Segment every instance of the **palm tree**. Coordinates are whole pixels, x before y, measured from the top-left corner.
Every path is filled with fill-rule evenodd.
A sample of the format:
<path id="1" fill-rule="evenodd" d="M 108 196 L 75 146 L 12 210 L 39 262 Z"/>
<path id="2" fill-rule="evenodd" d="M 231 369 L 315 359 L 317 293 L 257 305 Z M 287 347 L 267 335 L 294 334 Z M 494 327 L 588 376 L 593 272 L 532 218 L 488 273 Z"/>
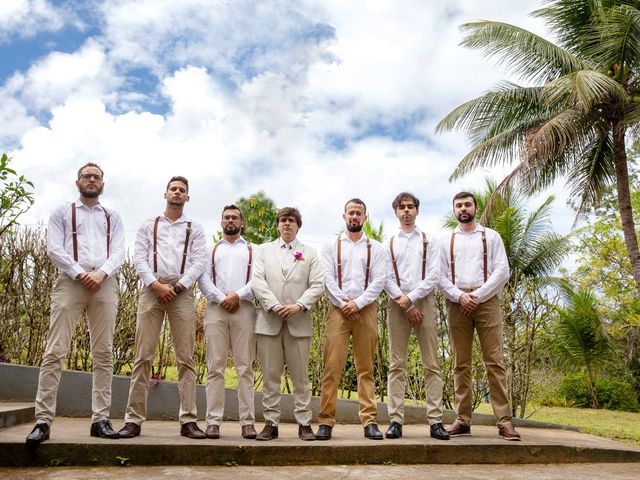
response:
<path id="1" fill-rule="evenodd" d="M 437 125 L 436 132 L 457 129 L 466 131 L 472 143 L 472 149 L 460 162 L 450 179 L 456 179 L 477 167 L 515 163 L 515 167 L 496 191 L 501 192 L 510 182 L 517 182 L 525 193 L 543 190 L 560 177 L 565 177 L 579 215 L 597 205 L 603 193 L 615 181 L 626 249 L 631 262 L 636 288 L 640 294 L 640 254 L 630 198 L 628 163 L 625 147 L 626 137 L 637 138 L 640 131 L 640 0 L 552 0 L 531 15 L 544 19 L 557 40 L 557 44 L 518 27 L 504 23 L 485 21 L 464 24 L 461 28 L 466 35 L 461 45 L 482 51 L 487 57 L 495 57 L 523 79 L 525 86 L 505 81 L 483 95 L 458 106 Z"/>
<path id="2" fill-rule="evenodd" d="M 596 389 L 596 373 L 598 368 L 611 352 L 611 345 L 603 322 L 599 314 L 595 296 L 592 291 L 583 287 L 573 291 L 567 285 L 564 289 L 567 306 L 560 311 L 553 342 L 557 354 L 561 361 L 569 368 L 579 368 L 585 371 L 588 389 L 592 399 L 592 408 L 600 408 Z"/>

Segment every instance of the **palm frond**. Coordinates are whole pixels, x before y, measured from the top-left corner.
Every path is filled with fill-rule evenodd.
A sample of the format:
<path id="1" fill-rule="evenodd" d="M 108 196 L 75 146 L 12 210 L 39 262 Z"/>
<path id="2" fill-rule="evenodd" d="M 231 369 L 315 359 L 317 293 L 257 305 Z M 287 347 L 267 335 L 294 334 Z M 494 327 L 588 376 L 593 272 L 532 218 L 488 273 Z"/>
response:
<path id="1" fill-rule="evenodd" d="M 585 36 L 586 26 L 590 25 L 600 9 L 601 2 L 597 0 L 593 1 L 577 0 L 557 0 L 548 2 L 546 6 L 535 11 L 531 15 L 536 18 L 540 18 L 544 19 L 547 26 L 557 39 L 561 45 L 571 52 L 579 55 L 584 54 L 585 44 L 588 40 L 588 35 Z"/>
<path id="2" fill-rule="evenodd" d="M 548 83 L 541 91 L 541 99 L 549 105 L 563 105 L 567 108 L 577 107 L 584 111 L 589 111 L 596 105 L 608 103 L 621 103 L 625 102 L 627 95 L 623 87 L 617 82 L 608 76 L 593 70 L 580 70 L 561 77 Z"/>
<path id="3" fill-rule="evenodd" d="M 562 48 L 543 38 L 519 27 L 500 22 L 482 21 L 464 24 L 460 28 L 466 36 L 460 44 L 473 49 L 481 50 L 488 58 L 496 57 L 499 64 L 504 66 L 509 70 L 527 80 L 534 82 L 546 82 L 574 71 L 592 68 L 586 62 Z"/>
<path id="4" fill-rule="evenodd" d="M 598 64 L 606 68 L 614 68 L 613 75 L 619 82 L 624 82 L 625 72 L 629 69 L 636 72 L 640 66 L 640 9 L 637 2 L 620 2 L 624 3 L 602 10 L 597 17 L 596 27 L 599 35 L 592 35 L 593 42 L 588 49 L 588 54 L 596 60 Z"/>

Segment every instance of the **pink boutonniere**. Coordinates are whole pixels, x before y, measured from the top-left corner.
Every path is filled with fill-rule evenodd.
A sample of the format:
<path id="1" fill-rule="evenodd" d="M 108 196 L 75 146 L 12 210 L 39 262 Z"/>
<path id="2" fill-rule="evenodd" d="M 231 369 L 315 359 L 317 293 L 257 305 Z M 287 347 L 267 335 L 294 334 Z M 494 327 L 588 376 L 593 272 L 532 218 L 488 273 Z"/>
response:
<path id="1" fill-rule="evenodd" d="M 296 261 L 304 261 L 302 254 L 303 253 L 298 251 L 294 253 L 294 257 Z"/>

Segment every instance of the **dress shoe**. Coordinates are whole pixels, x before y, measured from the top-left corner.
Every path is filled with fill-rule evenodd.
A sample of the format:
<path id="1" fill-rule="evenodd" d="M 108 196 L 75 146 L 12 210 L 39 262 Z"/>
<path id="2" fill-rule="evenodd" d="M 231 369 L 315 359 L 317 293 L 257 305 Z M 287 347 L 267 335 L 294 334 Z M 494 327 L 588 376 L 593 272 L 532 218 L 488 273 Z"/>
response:
<path id="1" fill-rule="evenodd" d="M 196 422 L 187 422 L 181 426 L 180 435 L 193 439 L 205 439 L 206 437 L 205 433 L 197 426 Z"/>
<path id="2" fill-rule="evenodd" d="M 316 436 L 313 431 L 311 426 L 310 425 L 302 426 L 304 425 L 299 425 L 298 431 L 298 435 L 301 440 L 307 441 L 311 441 L 316 440 Z"/>
<path id="3" fill-rule="evenodd" d="M 114 431 L 112 426 L 109 420 L 100 420 L 102 421 L 95 422 L 91 424 L 90 432 L 90 436 L 103 438 L 110 439 L 119 439 L 120 435 Z"/>
<path id="4" fill-rule="evenodd" d="M 49 439 L 50 426 L 45 423 L 36 423 L 36 424 L 31 432 L 26 438 L 26 445 L 29 447 L 37 447 L 44 441 Z"/>
<path id="5" fill-rule="evenodd" d="M 139 436 L 141 432 L 141 426 L 136 424 L 132 422 L 126 422 L 124 426 L 118 432 L 120 438 L 131 438 Z"/>
<path id="6" fill-rule="evenodd" d="M 397 422 L 392 422 L 385 433 L 386 438 L 390 439 L 394 439 L 401 438 L 402 436 L 402 424 L 401 424 Z"/>
<path id="7" fill-rule="evenodd" d="M 321 424 L 318 428 L 316 435 L 316 439 L 321 441 L 330 440 L 332 436 L 332 428 L 334 427 L 325 424 Z"/>
<path id="8" fill-rule="evenodd" d="M 521 437 L 519 433 L 515 430 L 511 422 L 498 426 L 498 431 L 500 437 L 506 440 L 513 441 L 520 441 Z"/>
<path id="9" fill-rule="evenodd" d="M 471 435 L 471 431 L 470 426 L 465 425 L 456 420 L 452 425 L 447 431 L 450 437 L 455 436 L 460 436 Z"/>
<path id="10" fill-rule="evenodd" d="M 243 438 L 248 439 L 255 439 L 257 435 L 257 433 L 255 429 L 253 424 L 249 424 L 247 425 L 243 425 L 241 428 L 241 433 Z"/>
<path id="11" fill-rule="evenodd" d="M 435 423 L 430 426 L 430 437 L 440 440 L 450 440 L 450 435 L 444 427 L 442 423 Z"/>
<path id="12" fill-rule="evenodd" d="M 276 424 L 270 421 L 267 421 L 262 431 L 256 436 L 256 440 L 262 441 L 266 441 L 278 438 L 278 428 Z"/>
<path id="13" fill-rule="evenodd" d="M 383 440 L 383 435 L 378 428 L 377 424 L 373 423 L 372 423 L 364 427 L 364 436 L 369 439 L 376 440 Z"/>
<path id="14" fill-rule="evenodd" d="M 205 430 L 205 434 L 206 438 L 213 439 L 218 439 L 220 436 L 219 429 L 219 425 L 215 425 L 211 424 L 213 425 L 208 425 Z"/>

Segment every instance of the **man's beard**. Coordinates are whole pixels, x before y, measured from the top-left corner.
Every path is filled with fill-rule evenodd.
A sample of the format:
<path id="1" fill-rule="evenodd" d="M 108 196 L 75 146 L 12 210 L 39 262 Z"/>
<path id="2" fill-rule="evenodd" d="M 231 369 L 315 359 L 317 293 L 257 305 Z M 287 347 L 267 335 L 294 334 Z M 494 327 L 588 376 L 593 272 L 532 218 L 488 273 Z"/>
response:
<path id="1" fill-rule="evenodd" d="M 167 199 L 167 201 L 168 205 L 176 207 L 180 207 L 184 206 L 185 202 L 186 201 L 175 200 L 171 199 Z"/>
<path id="2" fill-rule="evenodd" d="M 228 226 L 223 229 L 224 233 L 224 234 L 232 236 L 238 234 L 241 230 L 241 228 L 237 226 L 231 225 L 232 226 Z"/>
<path id="3" fill-rule="evenodd" d="M 90 198 L 97 198 L 102 193 L 104 186 L 102 185 L 96 190 L 87 190 L 80 187 L 78 187 L 78 189 L 80 193 L 83 197 Z"/>
<path id="4" fill-rule="evenodd" d="M 350 232 L 355 233 L 359 232 L 363 229 L 363 225 L 365 224 L 359 224 L 355 225 L 351 224 L 346 224 L 347 230 Z"/>
<path id="5" fill-rule="evenodd" d="M 466 213 L 467 217 L 466 218 L 462 218 L 462 214 L 457 215 L 456 217 L 459 222 L 463 224 L 468 224 L 473 222 L 475 218 L 475 214 Z"/>

